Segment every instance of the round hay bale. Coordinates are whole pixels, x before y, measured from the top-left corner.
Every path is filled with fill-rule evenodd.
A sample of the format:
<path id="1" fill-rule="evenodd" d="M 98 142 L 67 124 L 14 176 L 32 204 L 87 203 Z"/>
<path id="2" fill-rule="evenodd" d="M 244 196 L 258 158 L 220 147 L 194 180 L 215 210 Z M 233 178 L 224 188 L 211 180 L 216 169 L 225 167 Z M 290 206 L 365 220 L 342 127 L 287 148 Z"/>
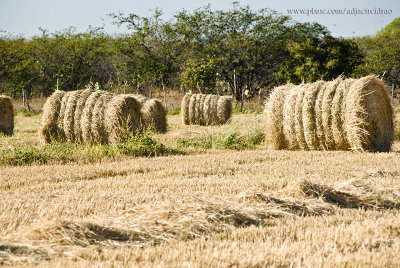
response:
<path id="1" fill-rule="evenodd" d="M 308 148 L 307 143 L 305 139 L 303 121 L 303 102 L 304 96 L 308 86 L 307 84 L 304 84 L 297 86 L 298 93 L 297 94 L 295 108 L 295 126 L 296 138 L 298 142 L 299 148 L 307 150 Z"/>
<path id="2" fill-rule="evenodd" d="M 351 147 L 348 142 L 344 124 L 344 116 L 346 109 L 345 103 L 344 101 L 348 91 L 351 85 L 356 80 L 352 79 L 347 79 L 342 81 L 341 81 L 339 85 L 337 86 L 335 94 L 332 103 L 332 131 L 333 137 L 335 144 L 335 148 L 341 150 L 347 150 Z"/>
<path id="3" fill-rule="evenodd" d="M 211 99 L 210 108 L 210 125 L 218 125 L 219 123 L 219 122 L 217 114 L 218 109 L 218 104 L 219 96 L 217 95 L 212 95 Z"/>
<path id="4" fill-rule="evenodd" d="M 379 79 L 374 76 L 370 75 L 354 82 L 347 93 L 345 102 L 346 108 L 345 121 L 344 123 L 350 146 L 353 150 L 361 151 L 384 152 L 389 152 L 392 143 L 394 131 L 393 120 L 393 110 L 389 93 L 384 83 Z"/>
<path id="5" fill-rule="evenodd" d="M 0 133 L 2 133 L 5 135 L 9 136 L 13 134 L 14 127 L 14 123 L 13 108 L 12 101 L 10 97 L 4 95 L 0 95 Z"/>
<path id="6" fill-rule="evenodd" d="M 71 91 L 65 93 L 61 101 L 61 104 L 60 109 L 58 114 L 57 123 L 57 127 L 59 132 L 58 139 L 60 141 L 66 141 L 66 138 L 64 130 L 64 120 L 66 108 L 70 97 L 73 92 Z"/>
<path id="7" fill-rule="evenodd" d="M 315 107 L 318 94 L 322 87 L 323 87 L 324 83 L 323 81 L 318 81 L 307 86 L 303 100 L 302 114 L 303 118 L 303 124 L 304 134 L 307 145 L 308 148 L 312 150 L 316 150 L 320 148 L 319 140 L 317 135 L 316 118 Z"/>
<path id="8" fill-rule="evenodd" d="M 204 107 L 205 99 L 207 95 L 201 93 L 199 101 L 198 110 L 199 124 L 201 125 L 205 125 L 205 111 Z"/>
<path id="9" fill-rule="evenodd" d="M 202 108 L 200 104 L 201 102 L 202 97 L 203 99 L 203 94 L 196 94 L 195 108 L 194 115 L 195 123 L 193 124 L 200 124 L 200 119 L 202 111 Z"/>
<path id="10" fill-rule="evenodd" d="M 92 139 L 93 135 L 91 130 L 92 124 L 93 111 L 97 101 L 100 97 L 106 93 L 105 91 L 95 91 L 88 97 L 83 110 L 81 118 L 81 125 L 82 141 L 87 144 L 92 144 Z"/>
<path id="11" fill-rule="evenodd" d="M 284 135 L 287 142 L 287 148 L 292 149 L 298 149 L 299 147 L 296 135 L 295 122 L 296 122 L 295 113 L 296 101 L 298 92 L 297 87 L 296 87 L 292 85 L 291 86 L 287 91 L 287 96 L 285 101 L 283 105 L 283 135 Z"/>
<path id="12" fill-rule="evenodd" d="M 285 102 L 286 97 L 288 96 L 288 92 L 290 88 L 290 85 L 284 85 L 274 89 L 274 90 L 271 94 L 269 99 L 266 103 L 264 111 L 266 115 L 266 130 L 265 137 L 266 143 L 270 149 L 277 149 L 275 150 L 283 149 L 288 147 L 288 142 L 284 135 L 283 128 L 283 106 Z"/>
<path id="13" fill-rule="evenodd" d="M 190 124 L 196 124 L 196 117 L 195 119 L 196 113 L 196 103 L 198 96 L 198 94 L 192 94 L 190 98 L 189 105 L 189 114 Z"/>
<path id="14" fill-rule="evenodd" d="M 189 105 L 190 99 L 192 95 L 191 93 L 186 93 L 183 98 L 181 102 L 181 112 L 182 120 L 183 124 L 188 125 L 190 124 L 189 109 Z"/>
<path id="15" fill-rule="evenodd" d="M 93 90 L 89 88 L 82 91 L 78 98 L 75 110 L 74 119 L 74 138 L 75 142 L 83 142 L 82 132 L 81 127 L 81 120 L 84 108 L 87 100 L 90 95 L 94 92 Z"/>
<path id="16" fill-rule="evenodd" d="M 136 134 L 140 126 L 140 118 L 141 104 L 131 95 L 122 94 L 116 96 L 111 99 L 105 112 L 105 121 L 106 129 L 108 133 L 109 141 L 114 144 L 121 142 L 129 138 L 134 134 Z"/>
<path id="17" fill-rule="evenodd" d="M 75 91 L 72 91 L 66 105 L 64 119 L 63 123 L 64 131 L 66 137 L 68 141 L 72 142 L 76 141 L 75 140 L 74 120 L 75 116 L 77 103 L 83 90 L 79 90 Z"/>
<path id="18" fill-rule="evenodd" d="M 111 99 L 112 99 L 113 95 L 112 93 L 103 93 L 97 100 L 94 106 L 92 114 L 91 125 L 91 142 L 94 143 L 104 144 L 108 143 L 108 134 L 105 127 L 105 111 L 107 106 Z"/>
<path id="19" fill-rule="evenodd" d="M 211 94 L 207 94 L 204 100 L 204 124 L 207 125 L 211 125 L 212 123 L 211 117 L 212 117 L 211 113 L 212 97 L 213 95 Z"/>
<path id="20" fill-rule="evenodd" d="M 220 96 L 217 103 L 217 116 L 219 124 L 224 124 L 228 122 L 232 114 L 232 96 Z"/>
<path id="21" fill-rule="evenodd" d="M 59 111 L 60 113 L 61 103 L 63 98 L 66 93 L 65 91 L 55 91 L 52 95 L 48 97 L 43 107 L 43 113 L 41 122 L 41 126 L 39 132 L 40 141 L 45 144 L 50 143 L 53 139 L 58 140 L 59 134 L 60 136 L 59 130 L 57 126 Z"/>
<path id="22" fill-rule="evenodd" d="M 143 104 L 150 99 L 145 96 L 140 94 L 134 94 L 131 96 L 135 97 L 136 100 L 142 104 Z"/>
<path id="23" fill-rule="evenodd" d="M 315 105 L 315 117 L 316 135 L 318 139 L 320 145 L 319 149 L 323 150 L 327 150 L 328 148 L 326 144 L 324 131 L 323 127 L 322 110 L 323 112 L 322 106 L 324 98 L 327 82 L 324 81 L 322 85 L 321 84 L 320 89 L 317 94 Z"/>
<path id="24" fill-rule="evenodd" d="M 341 78 L 337 78 L 337 79 L 327 83 L 324 91 L 324 95 L 322 103 L 322 122 L 324 133 L 324 140 L 326 148 L 329 150 L 335 149 L 335 142 L 333 137 L 332 126 L 332 105 L 333 99 L 335 95 L 336 89 L 339 84 L 342 80 Z"/>
<path id="25" fill-rule="evenodd" d="M 160 133 L 165 133 L 167 130 L 167 123 L 166 112 L 164 107 L 161 101 L 154 99 L 149 99 L 143 103 L 141 110 L 141 115 L 143 119 L 143 122 L 146 128 L 147 127 L 154 126 L 155 131 L 159 132 Z"/>

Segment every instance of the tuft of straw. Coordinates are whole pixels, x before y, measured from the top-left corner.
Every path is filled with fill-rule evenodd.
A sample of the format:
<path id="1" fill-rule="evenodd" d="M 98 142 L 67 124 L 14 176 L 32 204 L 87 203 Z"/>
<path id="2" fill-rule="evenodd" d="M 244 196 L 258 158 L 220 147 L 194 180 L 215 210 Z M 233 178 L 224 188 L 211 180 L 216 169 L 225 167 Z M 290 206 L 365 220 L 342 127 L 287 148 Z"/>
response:
<path id="1" fill-rule="evenodd" d="M 13 108 L 12 101 L 10 97 L 4 95 L 0 95 L 0 133 L 2 133 L 5 135 L 9 136 L 13 134 L 14 127 L 14 123 Z"/>

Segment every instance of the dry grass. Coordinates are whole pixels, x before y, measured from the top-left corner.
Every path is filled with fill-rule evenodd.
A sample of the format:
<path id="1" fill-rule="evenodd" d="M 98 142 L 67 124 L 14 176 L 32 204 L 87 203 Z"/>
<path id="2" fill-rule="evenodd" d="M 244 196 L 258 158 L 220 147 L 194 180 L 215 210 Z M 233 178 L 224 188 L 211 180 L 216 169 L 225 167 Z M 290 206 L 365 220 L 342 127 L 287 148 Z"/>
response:
<path id="1" fill-rule="evenodd" d="M 17 167 L 2 166 L 0 176 L 0 264 L 53 267 L 133 266 L 204 267 L 248 266 L 297 267 L 337 267 L 350 266 L 395 267 L 400 265 L 400 233 L 399 214 L 400 188 L 399 143 L 395 143 L 392 153 L 368 153 L 337 151 L 271 151 L 261 147 L 251 150 L 202 150 L 192 154 L 147 158 L 125 158 L 88 164 L 81 163 L 37 165 Z M 182 124 L 180 115 L 168 116 L 169 130 L 167 134 L 154 134 L 156 139 L 166 144 L 174 144 L 178 138 L 201 139 L 206 136 L 223 134 L 236 126 L 242 135 L 263 128 L 263 115 L 235 115 L 227 126 L 191 126 Z M 15 137 L 0 137 L 2 148 L 21 146 L 39 146 L 37 132 L 40 122 L 40 116 L 25 117 L 16 115 Z"/>

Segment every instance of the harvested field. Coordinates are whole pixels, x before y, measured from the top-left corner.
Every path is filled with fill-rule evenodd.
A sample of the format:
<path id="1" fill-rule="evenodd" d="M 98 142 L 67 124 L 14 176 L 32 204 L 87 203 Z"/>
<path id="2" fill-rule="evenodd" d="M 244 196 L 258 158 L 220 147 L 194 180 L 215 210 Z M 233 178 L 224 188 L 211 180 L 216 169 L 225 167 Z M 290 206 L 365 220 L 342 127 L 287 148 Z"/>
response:
<path id="1" fill-rule="evenodd" d="M 90 164 L 79 158 L 74 162 L 56 162 L 19 166 L 2 165 L 0 176 L 0 196 L 4 197 L 0 203 L 0 265 L 57 267 L 74 266 L 84 267 L 103 266 L 190 266 L 194 267 L 227 266 L 301 266 L 305 267 L 334 266 L 357 266 L 394 267 L 400 264 L 397 252 L 400 248 L 399 228 L 400 170 L 398 163 L 399 142 L 395 142 L 390 153 L 377 153 L 342 151 L 273 151 L 260 144 L 251 149 L 224 149 L 200 147 L 183 154 L 152 157 L 138 157 L 102 158 Z M 230 142 L 235 138 L 233 127 L 240 137 L 263 131 L 264 114 L 235 114 L 230 124 L 219 126 L 182 125 L 180 115 L 168 116 L 169 130 L 166 134 L 155 134 L 153 138 L 167 145 L 201 142 L 224 138 L 218 142 Z M 16 147 L 26 150 L 31 147 L 42 149 L 37 137 L 41 115 L 29 117 L 16 115 L 15 135 L 0 137 L 1 150 Z"/>

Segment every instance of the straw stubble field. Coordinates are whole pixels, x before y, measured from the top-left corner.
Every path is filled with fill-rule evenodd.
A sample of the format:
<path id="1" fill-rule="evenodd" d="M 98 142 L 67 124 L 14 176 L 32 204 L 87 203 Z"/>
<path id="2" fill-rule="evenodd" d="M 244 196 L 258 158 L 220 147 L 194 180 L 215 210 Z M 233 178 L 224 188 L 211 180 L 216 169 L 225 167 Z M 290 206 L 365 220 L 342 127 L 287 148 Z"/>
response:
<path id="1" fill-rule="evenodd" d="M 74 162 L 66 164 L 53 163 L 28 166 L 1 166 L 0 181 L 0 264 L 83 267 L 88 266 L 168 266 L 172 267 L 247 266 L 304 267 L 363 266 L 381 267 L 400 266 L 400 232 L 399 214 L 400 186 L 399 143 L 395 143 L 391 153 L 368 153 L 336 151 L 271 151 L 260 145 L 251 150 L 201 150 L 182 155 L 174 155 L 150 158 L 127 158 L 85 164 Z M 230 124 L 223 126 L 183 126 L 179 115 L 168 116 L 169 131 L 165 134 L 156 134 L 155 138 L 168 145 L 180 137 L 199 139 L 207 135 L 225 132 L 236 126 L 240 126 L 240 133 L 252 132 L 263 125 L 262 115 L 251 115 L 234 114 Z M 3 149 L 15 146 L 39 146 L 37 132 L 40 116 L 26 117 L 17 114 L 14 137 L 0 137 Z"/>

